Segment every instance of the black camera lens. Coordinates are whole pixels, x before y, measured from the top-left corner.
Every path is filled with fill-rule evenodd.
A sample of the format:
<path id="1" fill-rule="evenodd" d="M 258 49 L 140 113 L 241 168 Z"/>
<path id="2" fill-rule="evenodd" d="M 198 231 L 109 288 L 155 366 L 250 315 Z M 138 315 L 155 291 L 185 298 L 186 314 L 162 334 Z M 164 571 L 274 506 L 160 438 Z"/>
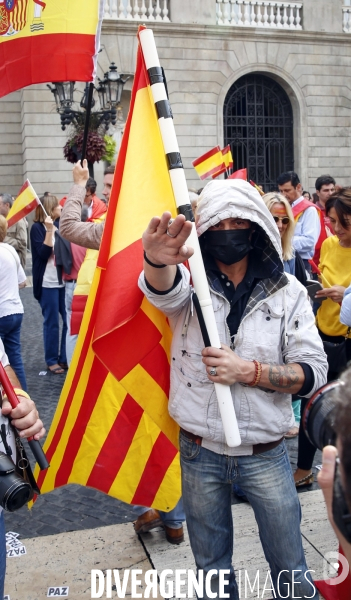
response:
<path id="1" fill-rule="evenodd" d="M 312 444 L 321 450 L 327 445 L 336 445 L 335 418 L 337 407 L 334 395 L 334 390 L 342 384 L 338 379 L 320 388 L 310 399 L 304 411 L 302 418 L 305 431 L 307 436 Z"/>
<path id="2" fill-rule="evenodd" d="M 14 464 L 10 457 L 0 451 L 0 504 L 6 511 L 13 512 L 19 509 L 31 499 L 32 495 L 32 486 L 24 480 L 21 476 L 16 473 Z"/>

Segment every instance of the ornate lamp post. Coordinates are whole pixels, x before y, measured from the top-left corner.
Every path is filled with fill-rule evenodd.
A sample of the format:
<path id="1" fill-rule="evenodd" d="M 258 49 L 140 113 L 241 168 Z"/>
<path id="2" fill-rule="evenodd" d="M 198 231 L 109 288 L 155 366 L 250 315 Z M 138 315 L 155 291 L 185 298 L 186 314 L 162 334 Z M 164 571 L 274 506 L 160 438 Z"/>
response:
<path id="1" fill-rule="evenodd" d="M 104 79 L 99 81 L 99 86 L 94 88 L 98 94 L 101 110 L 93 112 L 91 116 L 92 124 L 95 130 L 103 125 L 106 132 L 110 124 L 116 125 L 116 111 L 118 104 L 120 104 L 124 85 L 130 77 L 118 74 L 117 67 L 113 61 L 109 67 L 109 71 L 104 74 Z M 87 83 L 79 106 L 84 110 L 74 110 L 72 107 L 74 103 L 74 88 L 75 82 L 53 82 L 53 87 L 48 84 L 49 89 L 53 93 L 56 105 L 56 109 L 60 116 L 61 120 L 61 127 L 64 131 L 68 125 L 72 124 L 79 128 L 84 125 L 87 106 L 89 85 Z M 96 106 L 94 98 L 92 102 L 92 107 Z"/>
<path id="2" fill-rule="evenodd" d="M 93 176 L 93 164 L 105 156 L 107 139 L 106 133 L 110 125 L 115 126 L 117 121 L 117 108 L 120 103 L 124 85 L 130 77 L 119 74 L 115 63 L 111 63 L 109 69 L 102 80 L 98 80 L 98 87 L 93 86 L 99 98 L 100 110 L 89 111 L 97 104 L 91 92 L 91 84 L 87 83 L 79 105 L 81 110 L 73 108 L 74 102 L 75 82 L 56 82 L 48 86 L 54 96 L 57 111 L 60 116 L 62 131 L 68 126 L 72 126 L 73 133 L 63 149 L 66 160 L 74 163 L 82 158 L 83 135 L 87 113 L 90 114 L 89 121 L 89 129 L 85 137 L 86 149 L 86 157 L 88 161 L 90 175 Z M 91 96 L 91 105 L 89 110 L 89 89 Z"/>

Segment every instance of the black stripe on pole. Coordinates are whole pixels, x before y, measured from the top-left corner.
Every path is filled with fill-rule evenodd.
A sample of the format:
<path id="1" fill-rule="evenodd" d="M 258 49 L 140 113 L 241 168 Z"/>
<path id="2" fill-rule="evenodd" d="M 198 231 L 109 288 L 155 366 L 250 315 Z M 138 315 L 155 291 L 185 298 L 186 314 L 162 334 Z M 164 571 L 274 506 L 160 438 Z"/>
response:
<path id="1" fill-rule="evenodd" d="M 183 214 L 185 217 L 187 221 L 191 221 L 194 222 L 194 215 L 192 209 L 191 204 L 185 204 L 178 207 L 177 206 L 177 210 L 178 214 Z"/>
<path id="2" fill-rule="evenodd" d="M 204 319 L 200 303 L 196 294 L 195 292 L 192 297 L 193 302 L 197 315 L 205 347 L 210 347 L 211 345 L 210 339 Z"/>
<path id="3" fill-rule="evenodd" d="M 151 67 L 151 68 L 147 70 L 149 78 L 150 84 L 151 85 L 155 84 L 156 83 L 164 83 L 163 71 L 161 67 Z"/>
<path id="4" fill-rule="evenodd" d="M 162 117 L 166 119 L 169 118 L 173 118 L 173 116 L 169 101 L 167 100 L 160 100 L 155 103 L 156 111 L 157 111 L 158 119 L 162 118 Z"/>
<path id="5" fill-rule="evenodd" d="M 93 82 L 90 82 L 89 86 L 87 106 L 85 118 L 84 133 L 83 138 L 81 158 L 81 164 L 83 167 L 83 160 L 85 159 L 89 129 L 90 121 L 90 117 L 92 105 L 94 86 Z"/>
<path id="6" fill-rule="evenodd" d="M 166 154 L 166 156 L 168 164 L 168 170 L 179 169 L 179 168 L 183 169 L 183 166 L 181 156 L 179 152 L 171 152 Z"/>

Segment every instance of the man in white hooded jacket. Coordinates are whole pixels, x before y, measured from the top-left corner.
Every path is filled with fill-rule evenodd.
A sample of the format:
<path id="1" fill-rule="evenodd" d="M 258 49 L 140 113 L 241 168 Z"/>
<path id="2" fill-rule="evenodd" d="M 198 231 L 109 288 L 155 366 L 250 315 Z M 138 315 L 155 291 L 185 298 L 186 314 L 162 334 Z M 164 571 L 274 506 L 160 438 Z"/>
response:
<path id="1" fill-rule="evenodd" d="M 169 412 L 180 426 L 180 446 L 183 498 L 190 540 L 198 571 L 216 571 L 211 580 L 212 593 L 235 600 L 239 598 L 232 562 L 233 544 L 233 527 L 231 511 L 231 485 L 237 482 L 247 496 L 253 508 L 277 597 L 318 598 L 304 557 L 300 529 L 301 512 L 283 437 L 293 422 L 291 394 L 308 397 L 326 382 L 327 363 L 305 290 L 295 278 L 284 273 L 281 255 L 280 236 L 274 220 L 255 189 L 242 180 L 211 181 L 203 190 L 197 207 L 196 224 L 201 246 L 222 348 L 204 347 L 197 316 L 192 310 L 190 274 L 182 264 L 194 251 L 185 244 L 192 226 L 181 214 L 170 224 L 170 212 L 153 218 L 143 236 L 144 269 L 138 284 L 148 299 L 168 316 L 173 332 Z M 230 385 L 242 442 L 239 447 L 230 448 L 226 444 L 213 382 Z M 230 569 L 225 596 L 219 594 L 220 582 L 218 570 Z M 215 597 L 204 591 L 204 598 Z"/>

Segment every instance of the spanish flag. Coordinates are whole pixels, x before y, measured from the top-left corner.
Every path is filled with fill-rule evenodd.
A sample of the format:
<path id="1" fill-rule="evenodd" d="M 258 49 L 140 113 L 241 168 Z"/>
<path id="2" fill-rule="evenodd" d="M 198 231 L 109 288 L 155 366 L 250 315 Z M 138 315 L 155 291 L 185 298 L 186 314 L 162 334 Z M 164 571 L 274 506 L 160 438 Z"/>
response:
<path id="1" fill-rule="evenodd" d="M 0 0 L 0 97 L 31 84 L 60 81 L 92 81 L 95 75 L 96 59 L 99 48 L 99 42 L 104 0 Z"/>
<path id="2" fill-rule="evenodd" d="M 119 155 L 100 253 L 74 356 L 44 448 L 51 467 L 45 472 L 40 472 L 37 480 L 43 494 L 67 483 L 76 483 L 95 488 L 128 503 L 145 505 L 168 511 L 175 506 L 180 496 L 180 472 L 178 450 L 178 427 L 168 414 L 169 373 L 171 332 L 166 318 L 147 301 L 136 284 L 143 265 L 142 234 L 151 218 L 167 209 L 176 217 L 176 208 L 155 109 L 139 47 L 130 109 Z"/>
<path id="3" fill-rule="evenodd" d="M 261 196 L 264 196 L 265 194 L 263 190 L 252 180 L 250 180 L 249 183 L 258 191 Z"/>
<path id="4" fill-rule="evenodd" d="M 227 145 L 226 147 L 221 150 L 225 164 L 226 169 L 232 169 L 233 167 L 233 159 L 230 147 L 230 145 Z"/>
<path id="5" fill-rule="evenodd" d="M 229 176 L 228 179 L 242 179 L 246 181 L 247 181 L 247 170 L 248 169 L 244 168 L 236 171 Z"/>
<path id="6" fill-rule="evenodd" d="M 202 180 L 214 175 L 217 176 L 226 169 L 225 165 L 225 161 L 219 146 L 216 146 L 192 162 L 192 164 L 200 178 Z"/>
<path id="7" fill-rule="evenodd" d="M 28 178 L 22 187 L 7 216 L 7 224 L 9 228 L 18 221 L 34 210 L 40 203 L 36 193 L 30 183 Z"/>

